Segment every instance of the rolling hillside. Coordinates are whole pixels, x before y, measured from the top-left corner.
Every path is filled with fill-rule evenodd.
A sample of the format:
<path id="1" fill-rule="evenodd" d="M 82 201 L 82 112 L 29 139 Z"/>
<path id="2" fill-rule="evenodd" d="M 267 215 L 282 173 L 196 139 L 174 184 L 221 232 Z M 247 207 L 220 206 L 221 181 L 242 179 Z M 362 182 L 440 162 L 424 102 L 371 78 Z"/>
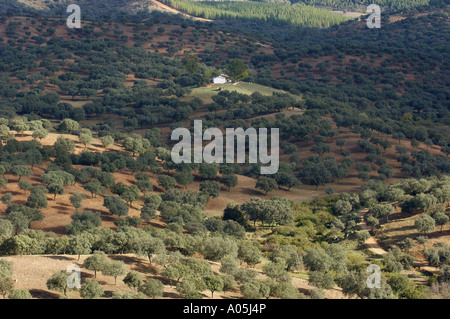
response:
<path id="1" fill-rule="evenodd" d="M 68 29 L 65 20 L 65 1 L 2 1 L 0 23 L 0 296 L 12 299 L 187 299 L 288 299 L 401 299 L 446 298 L 450 267 L 449 253 L 450 153 L 449 5 L 429 1 L 385 1 L 382 28 L 368 29 L 364 18 L 350 19 L 329 10 L 353 8 L 364 1 L 301 1 L 295 5 L 248 2 L 192 2 L 173 0 L 168 4 L 150 1 L 82 1 L 83 14 L 82 29 Z M 177 162 L 171 152 L 178 141 L 171 136 L 176 128 L 192 133 L 196 119 L 217 140 L 226 129 L 279 129 L 279 148 L 271 134 L 265 142 L 272 147 L 269 162 L 261 153 L 255 162 L 250 161 L 251 142 L 238 152 L 247 161 L 227 163 L 220 158 L 215 162 Z M 81 268 L 81 289 L 70 287 L 65 269 L 71 264 Z M 372 289 L 366 284 L 373 266 L 380 270 L 380 288 Z M 220 154 L 206 134 L 200 146 L 218 158 Z M 276 174 L 262 174 L 261 166 L 273 164 L 279 159 Z M 226 74 L 230 83 L 212 85 L 213 77 Z M 192 149 L 182 149 L 182 156 L 192 155 Z M 182 133 L 183 140 L 192 141 L 192 135 Z"/>

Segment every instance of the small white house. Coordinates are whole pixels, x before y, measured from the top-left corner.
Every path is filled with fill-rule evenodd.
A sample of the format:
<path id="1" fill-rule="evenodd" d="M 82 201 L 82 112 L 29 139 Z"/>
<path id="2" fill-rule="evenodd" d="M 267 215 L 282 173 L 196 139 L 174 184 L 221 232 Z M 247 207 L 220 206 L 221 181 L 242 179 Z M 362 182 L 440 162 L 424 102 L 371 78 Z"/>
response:
<path id="1" fill-rule="evenodd" d="M 230 82 L 230 81 L 226 75 L 222 74 L 219 76 L 215 76 L 217 77 L 212 78 L 212 83 L 217 84 L 223 84 L 229 82 Z"/>

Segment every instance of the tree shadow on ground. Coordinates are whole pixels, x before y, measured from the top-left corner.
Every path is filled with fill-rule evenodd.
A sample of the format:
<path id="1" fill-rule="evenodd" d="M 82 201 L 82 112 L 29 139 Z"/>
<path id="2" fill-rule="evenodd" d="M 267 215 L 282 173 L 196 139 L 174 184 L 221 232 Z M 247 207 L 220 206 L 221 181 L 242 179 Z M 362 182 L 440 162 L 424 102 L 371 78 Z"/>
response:
<path id="1" fill-rule="evenodd" d="M 55 227 L 50 227 L 42 228 L 41 230 L 45 232 L 52 232 L 58 235 L 67 235 L 66 231 L 65 226 L 53 226 Z"/>
<path id="2" fill-rule="evenodd" d="M 144 262 L 140 260 L 139 260 L 135 262 L 133 267 L 132 268 L 132 269 L 141 273 L 152 274 L 156 274 L 157 272 L 157 270 L 151 265 L 147 262 Z"/>
<path id="3" fill-rule="evenodd" d="M 155 228 L 162 229 L 166 228 L 162 225 L 155 222 L 150 221 L 148 224 L 149 225 Z"/>
<path id="4" fill-rule="evenodd" d="M 410 213 L 400 212 L 402 211 L 394 213 L 389 216 L 389 221 L 392 221 L 402 219 L 410 218 L 412 215 Z"/>
<path id="5" fill-rule="evenodd" d="M 255 189 L 249 188 L 242 188 L 241 193 L 244 194 L 252 196 L 265 196 L 265 193 L 262 192 Z"/>
<path id="6" fill-rule="evenodd" d="M 136 257 L 127 256 L 119 255 L 109 255 L 107 256 L 113 260 L 123 261 L 126 264 L 132 264 L 136 263 L 137 260 Z"/>
<path id="7" fill-rule="evenodd" d="M 415 229 L 414 225 L 407 225 L 397 228 L 393 228 L 385 230 L 384 233 L 390 233 L 396 231 L 406 231 Z"/>
<path id="8" fill-rule="evenodd" d="M 164 277 L 162 276 L 156 275 L 151 278 L 161 281 L 164 285 L 172 287 L 176 286 L 176 280 L 172 280 Z"/>
<path id="9" fill-rule="evenodd" d="M 76 261 L 77 257 L 74 256 L 73 258 L 65 256 L 57 255 L 53 255 L 51 256 L 46 256 L 47 258 L 59 260 L 74 261 Z"/>
<path id="10" fill-rule="evenodd" d="M 89 273 L 82 271 L 80 273 L 81 277 L 83 280 L 90 279 L 95 279 L 94 276 L 94 274 Z M 98 270 L 97 273 L 99 272 Z"/>
<path id="11" fill-rule="evenodd" d="M 441 231 L 437 230 L 431 233 L 421 233 L 418 231 L 414 232 L 414 233 L 389 236 L 389 243 L 391 244 L 395 244 L 409 237 L 410 238 L 415 239 L 419 236 L 425 236 L 429 238 L 427 239 L 438 239 L 442 237 L 450 236 L 450 229 L 446 230 Z M 414 229 L 413 225 L 412 227 L 411 225 L 411 229 Z M 400 228 L 401 229 L 404 227 Z"/>
<path id="12" fill-rule="evenodd" d="M 175 293 L 171 292 L 164 292 L 162 297 L 166 298 L 175 299 L 181 299 L 179 295 Z"/>
<path id="13" fill-rule="evenodd" d="M 60 295 L 59 294 L 50 292 L 45 290 L 39 289 L 30 289 L 29 291 L 33 298 L 42 299 L 60 299 Z"/>
<path id="14" fill-rule="evenodd" d="M 108 213 L 103 212 L 99 212 L 102 214 L 100 214 L 102 221 L 106 221 L 113 222 L 117 219 L 113 217 L 113 216 Z M 99 210 L 94 210 L 97 211 Z"/>
<path id="15" fill-rule="evenodd" d="M 64 215 L 70 214 L 70 213 L 69 209 L 65 206 L 63 206 L 59 204 L 58 204 L 51 207 L 58 210 L 58 214 L 66 214 Z"/>

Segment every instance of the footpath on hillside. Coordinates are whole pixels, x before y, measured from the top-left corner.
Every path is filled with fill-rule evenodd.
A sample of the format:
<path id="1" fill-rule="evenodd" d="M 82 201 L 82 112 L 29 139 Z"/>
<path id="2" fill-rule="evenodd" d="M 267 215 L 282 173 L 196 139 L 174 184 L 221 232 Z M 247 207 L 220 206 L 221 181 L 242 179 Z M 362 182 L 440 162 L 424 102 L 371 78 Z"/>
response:
<path id="1" fill-rule="evenodd" d="M 187 17 L 191 18 L 195 20 L 202 21 L 206 21 L 210 22 L 214 20 L 202 18 L 193 16 L 177 9 L 171 7 L 160 2 L 156 0 L 151 0 L 154 4 L 165 11 L 170 12 L 176 14 L 180 14 Z"/>
<path id="2" fill-rule="evenodd" d="M 411 270 L 404 270 L 403 272 L 410 277 L 414 282 L 422 284 L 426 284 L 426 280 L 422 273 L 432 274 L 440 270 L 435 267 L 429 266 L 423 262 L 416 262 Z M 375 255 L 382 255 L 387 254 L 387 251 L 379 245 L 375 238 L 371 235 L 366 241 L 365 244 L 370 252 Z M 361 211 L 358 215 L 361 219 L 360 223 L 358 225 L 364 230 L 370 231 L 370 227 L 366 224 L 365 220 L 365 216 L 368 212 L 368 209 L 366 209 Z"/>
<path id="3" fill-rule="evenodd" d="M 365 244 L 371 253 L 375 255 L 382 255 L 387 254 L 387 251 L 381 247 L 373 236 L 371 235 L 365 242 Z M 367 212 L 368 214 L 368 209 L 366 209 L 361 211 L 358 215 L 361 219 L 360 223 L 358 224 L 362 229 L 370 232 L 370 227 L 366 224 L 365 220 L 365 216 Z"/>

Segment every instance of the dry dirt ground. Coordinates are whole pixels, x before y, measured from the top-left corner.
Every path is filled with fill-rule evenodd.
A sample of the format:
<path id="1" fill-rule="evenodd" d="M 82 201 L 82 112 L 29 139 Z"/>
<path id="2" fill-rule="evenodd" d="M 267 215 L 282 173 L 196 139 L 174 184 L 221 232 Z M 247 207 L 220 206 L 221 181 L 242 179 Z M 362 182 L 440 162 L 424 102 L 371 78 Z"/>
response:
<path id="1" fill-rule="evenodd" d="M 65 226 L 72 221 L 70 217 L 75 211 L 74 207 L 70 204 L 69 197 L 74 193 L 84 193 L 86 197 L 82 204 L 83 209 L 101 212 L 102 226 L 115 228 L 114 221 L 116 217 L 111 215 L 103 205 L 103 196 L 98 195 L 94 198 L 77 183 L 75 185 L 66 187 L 65 194 L 56 196 L 55 201 L 52 194 L 47 194 L 48 204 L 47 208 L 41 210 L 45 216 L 42 221 L 32 222 L 31 228 L 46 231 L 52 231 L 59 235 L 65 234 Z M 8 181 L 7 186 L 0 191 L 1 195 L 9 192 L 14 196 L 13 201 L 21 204 L 25 204 L 29 194 L 19 188 L 17 183 L 18 178 L 10 174 L 6 174 Z M 47 164 L 41 165 L 35 165 L 33 169 L 33 175 L 29 177 L 24 177 L 23 180 L 28 180 L 34 185 L 40 185 L 40 177 L 45 171 Z M 127 173 L 113 173 L 116 181 L 129 185 L 136 180 L 128 171 Z M 92 144 L 87 147 L 89 151 L 101 152 L 105 150 L 98 139 L 94 138 Z M 130 209 L 129 216 L 140 216 L 139 208 L 143 206 L 143 201 L 136 201 Z M 40 141 L 44 145 L 53 145 L 57 138 L 60 134 L 50 133 L 46 138 Z M 75 153 L 79 153 L 85 149 L 78 141 L 78 137 L 73 135 L 63 134 L 66 138 L 76 141 L 76 146 Z M 24 136 L 15 136 L 18 141 L 31 140 L 30 132 L 25 132 Z M 107 148 L 107 151 L 123 151 L 123 148 L 117 145 L 112 145 Z M 6 204 L 0 203 L 0 214 L 4 214 L 6 208 Z M 152 182 L 156 185 L 154 177 Z M 155 227 L 159 223 L 155 221 Z M 76 166 L 78 169 L 82 166 Z"/>
<path id="2" fill-rule="evenodd" d="M 229 191 L 222 186 L 220 196 L 209 201 L 206 208 L 207 215 L 214 216 L 221 216 L 227 205 L 232 202 L 241 204 L 254 196 L 268 199 L 274 196 L 279 196 L 296 202 L 309 201 L 325 195 L 325 189 L 331 187 L 338 194 L 344 192 L 354 192 L 360 189 L 362 182 L 357 176 L 356 170 L 352 167 L 348 176 L 339 183 L 333 183 L 320 187 L 316 190 L 313 186 L 304 185 L 294 188 L 289 191 L 282 188 L 272 191 L 267 195 L 255 188 L 256 180 L 245 176 L 238 175 L 238 185 Z M 43 221 L 33 223 L 32 228 L 48 231 L 52 231 L 58 234 L 64 234 L 64 227 L 71 222 L 70 216 L 76 210 L 70 205 L 69 196 L 74 193 L 83 193 L 88 196 L 83 202 L 83 208 L 101 212 L 103 226 L 114 228 L 115 217 L 110 214 L 103 205 L 103 196 L 99 195 L 93 198 L 78 184 L 66 188 L 66 194 L 57 196 L 55 201 L 52 195 L 48 194 L 48 207 L 43 210 L 45 217 Z M 336 138 L 342 138 L 346 140 L 345 150 L 351 150 L 351 158 L 356 162 L 365 160 L 366 154 L 359 149 L 357 143 L 359 136 L 346 129 L 340 128 L 338 137 L 333 138 L 328 138 L 326 142 L 332 149 L 330 153 L 324 154 L 324 156 L 333 155 L 339 162 L 343 158 L 340 154 L 340 150 L 335 144 Z M 401 172 L 401 164 L 395 160 L 396 154 L 394 146 L 399 144 L 389 137 L 378 135 L 391 140 L 393 147 L 385 150 L 383 155 L 387 160 L 388 164 L 393 167 L 393 177 L 387 181 L 392 183 L 407 176 Z M 0 196 L 10 191 L 14 196 L 14 201 L 24 204 L 28 196 L 25 192 L 19 189 L 17 183 L 17 177 L 6 174 L 9 181 L 6 187 L 0 190 Z M 111 145 L 105 150 L 98 139 L 94 138 L 92 144 L 86 148 L 90 151 L 98 152 L 109 151 L 124 151 L 120 145 Z M 47 164 L 34 166 L 32 177 L 24 178 L 34 185 L 39 184 L 39 178 L 45 171 Z M 117 182 L 122 182 L 128 185 L 135 182 L 134 176 L 127 170 L 113 174 Z M 310 150 L 313 142 L 294 141 L 301 152 L 301 160 L 313 154 Z M 43 145 L 53 145 L 60 134 L 51 133 L 44 139 L 40 141 Z M 130 216 L 139 216 L 139 210 L 143 205 L 143 201 L 135 201 L 130 209 Z M 76 142 L 76 154 L 86 149 L 78 141 L 78 136 L 64 134 L 64 136 Z M 193 184 L 189 185 L 188 190 L 193 191 L 198 191 L 201 180 L 197 175 Z M 20 141 L 31 140 L 31 132 L 26 132 L 22 135 L 16 135 L 16 139 Z M 149 175 L 154 187 L 154 193 L 164 191 L 158 187 L 155 176 Z M 428 149 L 434 155 L 443 154 L 437 146 Z M 400 145 L 412 150 L 409 142 L 401 141 Z M 289 162 L 289 155 L 281 155 L 280 160 Z M 7 207 L 0 202 L 0 213 Z M 162 225 L 159 221 L 154 221 L 154 226 L 158 227 Z M 378 175 L 375 170 L 371 174 L 374 178 Z M 426 145 L 419 146 L 425 149 Z"/>
<path id="3" fill-rule="evenodd" d="M 406 238 L 410 238 L 415 239 L 417 236 L 424 235 L 415 228 L 414 223 L 422 214 L 413 215 L 402 213 L 400 208 L 398 206 L 395 212 L 389 218 L 389 222 L 382 225 L 380 230 L 376 230 L 376 237 L 379 243 L 385 248 L 394 246 Z M 437 225 L 435 230 L 426 234 L 428 240 L 424 245 L 418 244 L 415 240 L 415 245 L 409 252 L 415 259 L 415 265 L 422 270 L 428 271 L 435 274 L 439 269 L 435 267 L 431 267 L 424 256 L 424 251 L 430 248 L 435 244 L 439 242 L 450 244 L 450 226 L 448 223 L 442 227 Z M 448 212 L 449 208 L 448 206 L 446 211 Z"/>
<path id="4" fill-rule="evenodd" d="M 373 236 L 370 236 L 365 242 L 366 247 L 367 247 L 372 254 L 377 255 L 383 255 L 387 253 L 388 252 L 381 247 Z M 361 222 L 358 225 L 364 230 L 370 231 L 371 228 L 366 224 L 364 217 L 368 210 L 363 210 L 357 215 L 361 218 Z"/>
<path id="5" fill-rule="evenodd" d="M 29 289 L 34 298 L 43 299 L 53 299 L 62 297 L 63 293 L 48 290 L 46 286 L 46 281 L 56 271 L 66 271 L 69 265 L 78 265 L 81 269 L 82 282 L 87 279 L 94 279 L 100 283 L 105 291 L 104 297 L 111 297 L 113 292 L 119 291 L 124 292 L 133 292 L 133 290 L 126 286 L 122 280 L 124 276 L 117 277 L 117 284 L 114 284 L 114 278 L 104 276 L 101 272 L 97 272 L 97 277 L 94 278 L 94 272 L 83 268 L 83 262 L 90 255 L 81 255 L 79 261 L 78 256 L 66 255 L 38 255 L 34 256 L 20 256 L 2 257 L 2 259 L 12 261 L 14 265 L 14 273 L 13 277 L 16 281 L 15 288 L 22 288 Z M 148 260 L 134 255 L 109 255 L 109 260 L 120 260 L 124 262 L 125 266 L 128 271 L 135 270 L 142 274 L 144 279 L 149 278 L 161 279 L 165 286 L 162 298 L 177 298 L 178 294 L 174 288 L 169 282 L 158 275 L 160 269 L 156 266 L 149 265 Z M 236 292 L 227 292 L 226 294 L 220 293 L 216 293 L 216 298 L 225 297 L 229 298 L 237 296 Z M 69 291 L 67 295 L 71 299 L 80 299 L 78 291 Z M 204 297 L 211 297 L 210 293 L 204 291 Z"/>
<path id="6" fill-rule="evenodd" d="M 86 197 L 81 208 L 101 212 L 102 226 L 115 228 L 114 223 L 116 217 L 111 215 L 103 205 L 103 195 L 98 195 L 93 198 L 77 182 L 75 185 L 66 187 L 66 194 L 56 196 L 55 201 L 52 194 L 48 194 L 48 207 L 42 210 L 45 216 L 44 220 L 32 223 L 32 228 L 47 231 L 51 231 L 61 235 L 65 233 L 65 226 L 72 221 L 70 217 L 75 210 L 70 203 L 69 198 L 73 193 L 84 193 Z M 278 196 L 289 199 L 295 202 L 309 201 L 317 197 L 325 195 L 324 186 L 315 191 L 315 187 L 304 185 L 298 188 L 293 188 L 289 191 L 282 189 L 272 191 L 267 195 L 255 188 L 256 180 L 252 178 L 239 175 L 237 186 L 228 191 L 223 186 L 219 197 L 210 200 L 207 205 L 206 212 L 208 216 L 221 216 L 227 205 L 231 202 L 241 204 L 254 196 L 269 199 L 274 196 Z M 10 192 L 14 195 L 14 202 L 25 204 L 29 194 L 18 188 L 18 178 L 7 173 L 8 182 L 7 186 L 0 190 L 0 195 Z M 334 187 L 336 192 L 344 192 L 356 191 L 359 187 L 358 178 L 350 178 L 337 185 L 329 185 L 325 187 Z M 99 140 L 94 138 L 92 144 L 86 148 L 90 151 L 98 152 L 109 151 L 124 151 L 120 145 L 111 145 L 105 151 Z M 40 184 L 39 178 L 45 171 L 47 164 L 33 166 L 33 176 L 22 178 L 28 180 L 34 185 Z M 112 173 L 117 181 L 129 185 L 135 182 L 135 178 L 128 171 Z M 143 201 L 135 201 L 130 209 L 129 216 L 140 216 L 139 210 L 143 205 Z M 53 145 L 60 134 L 50 133 L 46 138 L 40 141 L 44 145 Z M 75 153 L 79 153 L 85 149 L 78 141 L 78 136 L 63 134 L 63 136 L 76 142 Z M 199 190 L 201 180 L 197 175 L 193 184 L 189 185 L 188 190 L 193 191 Z M 32 140 L 31 132 L 24 132 L 23 136 L 16 135 L 16 139 L 20 141 Z M 159 193 L 164 191 L 157 186 L 156 176 L 149 175 L 154 187 L 154 192 Z M 153 226 L 160 227 L 164 224 L 159 221 L 152 221 Z M 4 212 L 6 205 L 0 202 L 0 212 Z"/>
<path id="7" fill-rule="evenodd" d="M 86 256 L 81 256 L 79 262 L 76 256 L 62 255 L 64 256 L 13 256 L 5 258 L 14 262 L 16 288 L 26 288 L 30 290 L 34 298 L 58 298 L 61 294 L 47 290 L 45 283 L 54 271 L 66 269 L 68 265 L 75 263 L 81 265 Z M 82 208 L 101 212 L 102 226 L 115 228 L 114 223 L 115 218 L 103 206 L 103 195 L 92 198 L 80 185 L 68 186 L 64 195 L 58 195 L 54 201 L 52 195 L 48 194 L 48 207 L 42 210 L 45 216 L 44 221 L 32 222 L 32 228 L 54 232 L 59 235 L 65 234 L 65 225 L 71 222 L 70 216 L 76 210 L 70 205 L 69 196 L 74 193 L 79 192 L 86 194 L 87 198 L 83 202 Z M 274 196 L 281 196 L 296 201 L 311 200 L 319 195 L 323 195 L 323 190 L 318 191 L 304 187 L 289 191 L 281 190 L 274 191 L 266 196 L 254 188 L 256 180 L 243 176 L 239 176 L 239 184 L 229 192 L 223 189 L 220 197 L 210 201 L 206 211 L 208 215 L 221 215 L 228 202 L 242 203 L 252 196 L 267 198 Z M 111 256 L 112 259 L 123 259 L 129 270 L 139 270 L 147 275 L 157 273 L 156 267 L 149 266 L 146 259 L 128 255 L 126 256 Z M 1 190 L 1 194 L 11 192 L 14 196 L 14 201 L 24 204 L 28 195 L 17 187 L 17 177 L 7 174 L 9 181 L 6 188 Z M 97 279 L 103 284 L 107 296 L 111 296 L 112 292 L 117 290 L 126 291 L 131 290 L 118 279 L 117 285 L 113 285 L 113 279 L 97 274 Z M 33 185 L 40 184 L 39 178 L 45 171 L 45 166 L 35 166 L 31 177 L 22 178 L 31 181 Z M 294 276 L 293 283 L 301 292 L 308 293 L 312 288 L 305 279 Z M 134 177 L 128 173 L 114 173 L 117 182 L 128 184 L 134 183 Z M 336 299 L 345 298 L 339 289 L 326 290 L 326 297 Z M 175 289 L 166 282 L 164 298 L 176 298 L 177 294 Z M 216 293 L 213 298 L 234 298 L 239 297 L 239 291 L 224 293 Z M 44 145 L 53 145 L 59 134 L 50 133 L 48 137 L 40 141 Z M 76 153 L 81 152 L 85 147 L 78 142 L 77 136 L 65 134 L 64 136 L 76 142 Z M 92 145 L 88 146 L 89 151 L 104 151 L 98 139 L 94 139 Z M 139 209 L 143 203 L 138 200 L 130 211 L 129 216 L 139 216 Z M 31 140 L 30 132 L 24 132 L 23 136 L 15 136 L 19 140 Z M 200 181 L 196 180 L 193 184 L 189 186 L 189 190 L 198 190 Z M 124 151 L 119 145 L 111 145 L 107 150 Z M 91 271 L 83 270 L 83 278 L 91 278 L 93 275 Z M 152 221 L 152 226 L 163 227 L 164 223 L 160 221 Z M 79 294 L 75 292 L 69 292 L 69 298 L 79 298 Z M 217 272 L 220 267 L 218 263 L 211 263 L 213 270 Z M 4 211 L 7 206 L 0 202 L 0 211 Z M 152 183 L 156 185 L 156 179 L 151 176 Z M 205 292 L 204 297 L 209 298 L 210 294 Z M 257 269 L 261 270 L 261 265 L 256 265 Z M 156 192 L 160 191 L 156 186 Z M 260 278 L 264 277 L 261 273 Z"/>
<path id="8" fill-rule="evenodd" d="M 16 289 L 22 288 L 30 290 L 30 292 L 35 299 L 57 299 L 63 297 L 63 293 L 49 290 L 46 285 L 46 282 L 54 272 L 67 270 L 70 265 L 75 265 L 80 266 L 82 282 L 88 279 L 98 280 L 105 292 L 103 298 L 107 298 L 112 296 L 113 292 L 119 291 L 124 292 L 132 292 L 133 290 L 126 286 L 122 280 L 125 276 L 119 276 L 115 285 L 114 278 L 105 276 L 101 272 L 97 272 L 97 277 L 94 279 L 94 272 L 83 268 L 83 262 L 90 255 L 81 255 L 78 261 L 78 256 L 68 255 L 35 255 L 31 256 L 15 256 L 1 257 L 0 260 L 7 260 L 13 262 L 13 277 Z M 142 275 L 144 279 L 149 278 L 159 279 L 164 285 L 164 292 L 162 298 L 167 299 L 180 298 L 175 288 L 170 281 L 160 275 L 162 268 L 154 264 L 150 265 L 147 259 L 131 254 L 126 254 L 122 255 L 108 255 L 109 260 L 120 260 L 124 262 L 125 266 L 128 271 L 132 270 L 137 271 Z M 308 284 L 307 280 L 301 278 L 293 277 L 292 284 L 303 293 L 308 294 L 310 290 L 314 288 Z M 241 297 L 239 289 L 227 292 L 218 292 L 214 293 L 214 299 L 233 299 Z M 345 297 L 339 288 L 326 290 L 324 295 L 328 299 L 341 299 Z M 73 299 L 81 299 L 78 291 L 67 291 L 68 298 Z M 218 274 L 220 267 L 220 263 L 210 262 L 213 271 Z M 201 293 L 205 299 L 211 299 L 211 294 L 208 290 Z M 256 279 L 266 279 L 265 275 L 259 274 Z"/>

